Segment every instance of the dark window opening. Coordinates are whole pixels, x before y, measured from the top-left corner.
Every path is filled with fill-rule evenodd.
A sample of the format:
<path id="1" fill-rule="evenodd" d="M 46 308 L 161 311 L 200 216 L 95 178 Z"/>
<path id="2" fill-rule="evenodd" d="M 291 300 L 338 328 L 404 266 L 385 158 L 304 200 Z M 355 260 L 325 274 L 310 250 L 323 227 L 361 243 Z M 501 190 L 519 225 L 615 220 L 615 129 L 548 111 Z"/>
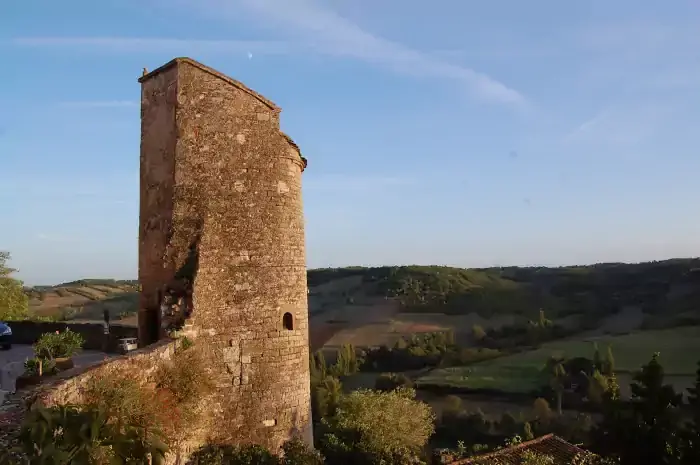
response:
<path id="1" fill-rule="evenodd" d="M 288 312 L 283 315 L 283 328 L 286 330 L 293 330 L 294 328 L 294 324 L 293 317 L 291 313 Z"/>

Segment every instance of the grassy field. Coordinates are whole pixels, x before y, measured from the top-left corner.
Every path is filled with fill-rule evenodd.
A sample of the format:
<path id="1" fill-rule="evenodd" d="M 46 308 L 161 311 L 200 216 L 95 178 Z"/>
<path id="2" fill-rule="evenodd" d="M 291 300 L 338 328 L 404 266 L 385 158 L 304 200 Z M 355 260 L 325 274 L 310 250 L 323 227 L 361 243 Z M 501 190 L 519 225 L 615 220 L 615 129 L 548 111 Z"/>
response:
<path id="1" fill-rule="evenodd" d="M 29 310 L 32 315 L 67 320 L 102 320 L 104 309 L 108 310 L 111 318 L 115 320 L 134 314 L 138 308 L 138 288 L 136 283 L 132 281 L 102 280 L 82 280 L 50 287 L 46 286 L 27 289 L 29 300 Z"/>
<path id="2" fill-rule="evenodd" d="M 695 372 L 700 354 L 700 326 L 678 328 L 671 330 L 645 331 L 619 336 L 604 336 L 556 342 L 548 344 L 537 350 L 525 352 L 479 363 L 466 367 L 457 367 L 433 370 L 417 381 L 426 384 L 448 385 L 473 389 L 495 389 L 507 392 L 520 393 L 529 392 L 545 381 L 540 372 L 550 356 L 565 356 L 569 358 L 580 356 L 591 358 L 593 353 L 593 341 L 597 342 L 601 351 L 605 351 L 608 344 L 612 346 L 616 364 L 616 370 L 621 373 L 632 373 L 648 362 L 654 352 L 660 352 L 660 359 L 671 382 L 675 384 L 678 379 L 679 389 L 687 386 L 687 377 L 692 377 Z"/>

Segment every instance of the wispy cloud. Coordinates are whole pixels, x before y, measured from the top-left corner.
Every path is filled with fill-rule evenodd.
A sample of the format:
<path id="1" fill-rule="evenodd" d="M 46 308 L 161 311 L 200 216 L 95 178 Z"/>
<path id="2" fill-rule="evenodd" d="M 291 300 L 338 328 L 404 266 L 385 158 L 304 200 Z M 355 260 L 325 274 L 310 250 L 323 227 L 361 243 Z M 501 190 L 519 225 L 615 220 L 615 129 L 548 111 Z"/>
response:
<path id="1" fill-rule="evenodd" d="M 376 65 L 385 66 L 399 73 L 450 79 L 462 84 L 475 96 L 491 101 L 510 104 L 525 104 L 525 98 L 516 90 L 486 75 L 475 70 L 448 62 L 372 33 L 338 14 L 317 0 L 289 0 L 282 2 L 275 0 L 201 0 L 191 4 L 201 8 L 207 8 L 226 14 L 238 16 L 242 7 L 264 26 L 281 27 L 292 35 L 300 35 L 322 53 L 358 59 Z"/>
<path id="2" fill-rule="evenodd" d="M 182 0 L 192 9 L 215 13 L 217 18 L 229 19 L 233 22 L 241 20 L 241 12 L 251 15 L 254 24 L 263 29 L 271 27 L 276 35 L 280 33 L 286 36 L 286 40 L 199 40 L 163 38 L 87 37 L 25 37 L 13 39 L 15 45 L 47 48 L 70 47 L 100 52 L 139 53 L 166 52 L 177 55 L 214 53 L 223 54 L 241 54 L 248 57 L 252 54 L 307 54 L 312 53 L 358 60 L 388 69 L 399 74 L 447 80 L 456 83 L 473 96 L 491 102 L 521 106 L 527 103 L 525 97 L 519 92 L 496 79 L 468 67 L 456 64 L 442 54 L 419 51 L 372 33 L 338 14 L 320 2 L 309 0 L 207 0 Z"/>
<path id="3" fill-rule="evenodd" d="M 76 48 L 103 53 L 107 52 L 116 53 L 167 53 L 177 55 L 196 55 L 200 53 L 245 54 L 251 53 L 268 54 L 282 54 L 291 53 L 294 49 L 289 43 L 277 41 L 239 40 L 211 40 L 160 38 L 111 37 L 22 37 L 12 39 L 12 43 L 19 46 L 50 48 Z"/>
<path id="4" fill-rule="evenodd" d="M 675 109 L 673 103 L 640 102 L 636 104 L 618 105 L 605 108 L 591 118 L 581 123 L 564 137 L 565 144 L 606 146 L 612 148 L 630 148 L 638 145 L 656 135 L 667 120 L 673 116 Z"/>

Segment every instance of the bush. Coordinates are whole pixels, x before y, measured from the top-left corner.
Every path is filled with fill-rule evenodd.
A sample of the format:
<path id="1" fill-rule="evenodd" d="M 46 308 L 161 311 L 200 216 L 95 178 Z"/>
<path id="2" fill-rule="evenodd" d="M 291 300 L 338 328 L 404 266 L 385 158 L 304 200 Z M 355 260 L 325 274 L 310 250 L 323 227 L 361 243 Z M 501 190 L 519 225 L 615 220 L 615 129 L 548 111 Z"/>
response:
<path id="1" fill-rule="evenodd" d="M 280 462 L 284 465 L 324 465 L 324 458 L 319 452 L 312 449 L 304 441 L 297 437 L 296 437 L 284 443 L 282 447 L 284 454 L 283 458 Z"/>
<path id="2" fill-rule="evenodd" d="M 34 350 L 37 357 L 44 359 L 52 359 L 70 357 L 74 355 L 84 344 L 84 338 L 78 333 L 74 332 L 69 329 L 63 332 L 47 333 L 43 334 L 40 338 L 34 345 Z"/>
<path id="3" fill-rule="evenodd" d="M 31 410 L 21 426 L 18 447 L 4 450 L 0 459 L 0 463 L 23 463 L 50 465 L 81 464 L 126 463 L 135 465 L 162 464 L 168 447 L 155 436 L 146 436 L 130 425 L 119 426 L 109 422 L 109 418 L 103 411 L 92 409 L 82 409 L 75 406 L 58 406 L 49 408 L 36 407 Z M 30 462 L 14 460 L 17 455 L 26 455 Z"/>
<path id="4" fill-rule="evenodd" d="M 34 376 L 39 375 L 39 368 L 41 364 L 41 372 L 43 376 L 49 375 L 53 374 L 57 372 L 56 364 L 54 360 L 50 359 L 43 360 L 36 357 L 31 359 L 26 360 L 24 364 L 25 371 L 25 375 Z"/>
<path id="5" fill-rule="evenodd" d="M 334 416 L 323 419 L 322 426 L 324 431 L 320 443 L 321 450 L 331 463 L 382 463 L 388 465 L 414 463 L 418 461 L 428 440 L 434 431 L 434 416 L 430 406 L 415 399 L 415 390 L 400 388 L 389 392 L 359 390 L 343 397 Z"/>
<path id="6" fill-rule="evenodd" d="M 317 452 L 309 448 L 307 444 L 298 438 L 293 438 L 282 446 L 284 457 L 280 458 L 261 446 L 257 445 L 234 446 L 224 445 L 207 445 L 195 453 L 189 462 L 193 465 L 324 465 L 323 457 Z"/>
<path id="7" fill-rule="evenodd" d="M 401 387 L 410 388 L 414 388 L 414 382 L 409 377 L 404 374 L 390 373 L 383 373 L 375 380 L 375 389 L 381 391 L 391 391 Z"/>
<path id="8" fill-rule="evenodd" d="M 115 425 L 129 425 L 137 428 L 151 435 L 155 435 L 165 439 L 172 439 L 180 426 L 180 412 L 172 395 L 167 390 L 149 388 L 136 377 L 139 375 L 116 369 L 91 377 L 82 391 L 83 402 L 87 408 L 103 412 Z"/>
<path id="9" fill-rule="evenodd" d="M 201 353 L 194 350 L 188 350 L 192 343 L 186 338 L 183 347 L 175 352 L 171 360 L 163 362 L 158 368 L 155 374 L 156 386 L 161 389 L 165 389 L 171 392 L 178 404 L 183 404 L 195 402 L 210 393 L 213 388 L 212 380 L 203 369 L 204 365 Z"/>

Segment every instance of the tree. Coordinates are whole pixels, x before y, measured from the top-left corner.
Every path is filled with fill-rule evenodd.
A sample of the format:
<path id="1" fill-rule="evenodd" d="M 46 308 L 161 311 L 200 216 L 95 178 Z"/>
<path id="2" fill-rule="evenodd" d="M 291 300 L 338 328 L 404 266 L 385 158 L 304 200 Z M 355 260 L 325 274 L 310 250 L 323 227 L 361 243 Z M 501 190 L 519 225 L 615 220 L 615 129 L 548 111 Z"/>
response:
<path id="1" fill-rule="evenodd" d="M 602 373 L 607 377 L 613 376 L 615 369 L 615 362 L 613 354 L 611 345 L 608 345 L 605 359 L 603 362 Z"/>
<path id="2" fill-rule="evenodd" d="M 320 443 L 320 448 L 330 463 L 371 463 L 391 465 L 415 462 L 422 452 L 434 430 L 434 417 L 430 406 L 415 399 L 415 393 L 413 389 L 400 388 L 389 392 L 381 392 L 369 390 L 358 390 L 342 397 L 334 416 L 323 420 L 323 433 Z"/>
<path id="3" fill-rule="evenodd" d="M 472 335 L 474 339 L 474 340 L 479 341 L 483 340 L 486 336 L 487 335 L 485 331 L 481 325 L 475 324 L 472 327 Z"/>
<path id="4" fill-rule="evenodd" d="M 331 368 L 331 373 L 335 376 L 345 376 L 353 374 L 357 372 L 359 368 L 356 352 L 354 346 L 351 344 L 344 344 L 337 352 L 337 359 L 335 364 Z"/>
<path id="5" fill-rule="evenodd" d="M 560 357 L 551 357 L 547 362 L 545 369 L 545 373 L 548 374 L 550 387 L 554 390 L 556 396 L 557 408 L 557 412 L 560 416 L 562 413 L 562 399 L 564 388 L 564 384 L 566 376 L 566 371 L 564 367 L 564 359 Z"/>
<path id="6" fill-rule="evenodd" d="M 684 438 L 683 453 L 683 463 L 689 465 L 695 465 L 700 464 L 700 362 L 698 362 L 698 368 L 696 372 L 696 380 L 694 386 L 687 389 L 688 393 L 687 399 L 690 412 L 690 421 L 684 425 L 683 434 Z"/>
<path id="7" fill-rule="evenodd" d="M 312 387 L 311 399 L 312 405 L 312 412 L 313 418 L 319 420 L 334 415 L 342 395 L 342 385 L 339 379 L 331 376 L 327 376 L 316 385 Z"/>
<path id="8" fill-rule="evenodd" d="M 549 404 L 546 399 L 542 398 L 537 398 L 533 404 L 533 410 L 535 416 L 539 422 L 545 425 L 551 421 L 552 415 L 551 409 Z"/>
<path id="9" fill-rule="evenodd" d="M 532 427 L 530 422 L 526 422 L 524 423 L 523 432 L 523 436 L 526 441 L 528 441 L 534 439 L 534 434 L 532 430 Z"/>
<path id="10" fill-rule="evenodd" d="M 593 361 L 594 369 L 597 370 L 603 370 L 603 362 L 597 342 L 593 342 L 594 350 Z"/>
<path id="11" fill-rule="evenodd" d="M 660 354 L 655 353 L 652 358 L 635 376 L 631 386 L 632 398 L 628 407 L 619 400 L 615 400 L 612 395 L 607 396 L 602 421 L 593 433 L 593 442 L 604 454 L 619 457 L 622 465 L 643 463 L 666 464 L 676 463 L 679 455 L 679 438 L 677 432 L 679 419 L 678 408 L 682 402 L 682 395 L 676 394 L 672 386 L 664 383 L 664 370 L 658 359 Z"/>
<path id="12" fill-rule="evenodd" d="M 608 379 L 604 376 L 596 369 L 592 376 L 588 378 L 588 383 L 587 396 L 590 401 L 596 404 L 601 404 L 603 400 L 604 395 L 608 389 Z"/>
<path id="13" fill-rule="evenodd" d="M 7 266 L 10 256 L 9 252 L 0 251 L 0 321 L 22 319 L 27 318 L 28 314 L 28 298 L 25 292 L 21 281 L 13 278 L 10 276 L 18 270 L 16 270 Z"/>
<path id="14" fill-rule="evenodd" d="M 390 391 L 396 389 L 400 387 L 413 387 L 414 383 L 409 377 L 402 373 L 383 373 L 375 380 L 375 389 L 382 391 Z"/>

